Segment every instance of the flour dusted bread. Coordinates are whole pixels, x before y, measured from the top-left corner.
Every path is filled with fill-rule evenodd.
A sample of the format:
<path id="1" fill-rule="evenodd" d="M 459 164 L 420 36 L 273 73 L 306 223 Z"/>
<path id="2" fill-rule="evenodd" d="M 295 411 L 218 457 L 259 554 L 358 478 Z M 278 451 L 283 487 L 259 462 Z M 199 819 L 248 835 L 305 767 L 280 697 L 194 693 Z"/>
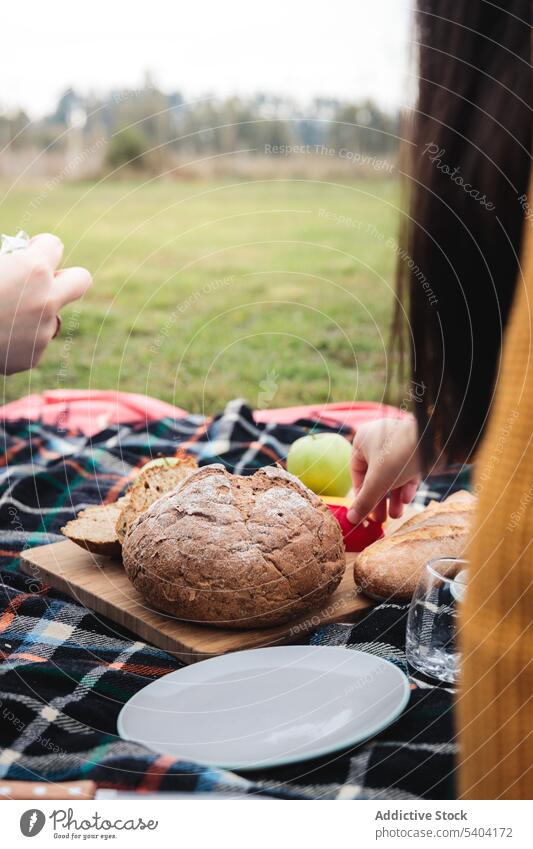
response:
<path id="1" fill-rule="evenodd" d="M 375 542 L 358 555 L 354 565 L 354 578 L 357 585 L 370 597 L 380 599 L 392 598 L 406 600 L 412 596 L 423 568 L 430 560 L 441 557 L 457 557 L 462 555 L 467 544 L 469 531 L 476 503 L 475 497 L 465 491 L 459 491 L 442 502 L 432 502 L 422 511 L 404 522 L 394 533 Z"/>
<path id="2" fill-rule="evenodd" d="M 133 584 L 153 607 L 183 619 L 224 627 L 243 628 L 265 627 L 286 622 L 321 604 L 340 582 L 345 569 L 345 554 L 340 528 L 327 506 L 292 475 L 277 467 L 267 467 L 248 477 L 229 474 L 220 464 L 204 467 L 191 475 L 176 490 L 153 503 L 130 527 L 123 544 L 124 567 Z"/>

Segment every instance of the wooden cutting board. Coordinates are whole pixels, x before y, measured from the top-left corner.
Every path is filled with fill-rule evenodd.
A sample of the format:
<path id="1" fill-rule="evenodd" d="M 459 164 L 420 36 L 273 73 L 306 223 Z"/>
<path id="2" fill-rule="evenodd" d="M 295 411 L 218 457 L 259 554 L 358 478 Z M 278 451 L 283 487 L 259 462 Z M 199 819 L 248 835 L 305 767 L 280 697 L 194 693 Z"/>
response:
<path id="1" fill-rule="evenodd" d="M 148 607 L 127 577 L 120 562 L 92 554 L 70 541 L 66 541 L 25 550 L 21 562 L 22 570 L 36 580 L 68 594 L 90 609 L 136 634 L 140 639 L 171 653 L 187 663 L 228 652 L 301 640 L 308 631 L 314 630 L 322 624 L 349 620 L 354 613 L 373 604 L 354 585 L 352 572 L 353 554 L 347 554 L 347 569 L 341 584 L 322 609 L 313 610 L 302 618 L 274 628 L 239 631 L 224 630 L 206 626 L 193 625 L 156 611 Z"/>

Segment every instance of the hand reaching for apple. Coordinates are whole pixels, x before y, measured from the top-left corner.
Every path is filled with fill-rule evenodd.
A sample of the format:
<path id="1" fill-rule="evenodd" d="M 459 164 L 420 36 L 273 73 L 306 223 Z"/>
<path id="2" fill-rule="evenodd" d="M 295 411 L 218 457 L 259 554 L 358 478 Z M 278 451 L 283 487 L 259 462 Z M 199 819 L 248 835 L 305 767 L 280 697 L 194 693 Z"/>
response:
<path id="1" fill-rule="evenodd" d="M 412 501 L 421 479 L 417 448 L 418 436 L 416 423 L 413 418 L 395 420 L 383 419 L 363 425 L 358 429 L 353 443 L 351 461 L 351 473 L 353 486 L 356 494 L 354 501 L 348 513 L 348 518 L 354 525 L 358 525 L 368 516 L 381 523 L 387 518 L 387 507 L 390 518 L 398 518 L 402 515 L 404 506 Z"/>

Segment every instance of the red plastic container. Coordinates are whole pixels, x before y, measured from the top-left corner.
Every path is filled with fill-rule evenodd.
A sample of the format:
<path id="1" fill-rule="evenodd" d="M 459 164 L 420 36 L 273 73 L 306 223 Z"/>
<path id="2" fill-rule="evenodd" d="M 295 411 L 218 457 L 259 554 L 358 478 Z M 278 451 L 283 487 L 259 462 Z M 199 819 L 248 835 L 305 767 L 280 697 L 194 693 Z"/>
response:
<path id="1" fill-rule="evenodd" d="M 351 505 L 351 500 L 346 498 L 335 498 L 327 496 L 321 496 L 322 500 L 326 503 L 340 525 L 343 535 L 346 551 L 351 552 L 360 552 L 384 535 L 382 526 L 381 524 L 370 520 L 366 520 L 360 525 L 356 527 L 348 520 L 347 515 L 348 510 Z"/>

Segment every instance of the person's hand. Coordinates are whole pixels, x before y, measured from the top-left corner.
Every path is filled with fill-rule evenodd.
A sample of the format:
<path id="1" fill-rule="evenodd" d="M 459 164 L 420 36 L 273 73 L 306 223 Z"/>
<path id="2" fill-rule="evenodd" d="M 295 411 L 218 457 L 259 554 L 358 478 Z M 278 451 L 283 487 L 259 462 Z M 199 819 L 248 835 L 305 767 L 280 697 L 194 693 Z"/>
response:
<path id="1" fill-rule="evenodd" d="M 62 259 L 63 245 L 57 237 L 49 234 L 41 234 L 31 240 L 28 248 L 0 256 L 0 373 L 7 375 L 30 368 L 38 363 L 46 347 L 55 334 L 58 326 L 57 315 L 63 306 L 81 297 L 91 284 L 91 275 L 86 269 L 74 267 L 56 271 Z"/>
<path id="2" fill-rule="evenodd" d="M 420 481 L 420 466 L 417 453 L 417 426 L 413 418 L 399 420 L 383 419 L 363 425 L 357 431 L 354 439 L 351 462 L 352 481 L 355 492 L 355 499 L 347 514 L 349 521 L 356 525 L 360 524 L 369 514 L 376 521 L 383 522 L 387 517 L 387 500 L 389 515 L 393 518 L 398 518 L 403 514 L 404 505 L 410 503 L 413 499 Z"/>

